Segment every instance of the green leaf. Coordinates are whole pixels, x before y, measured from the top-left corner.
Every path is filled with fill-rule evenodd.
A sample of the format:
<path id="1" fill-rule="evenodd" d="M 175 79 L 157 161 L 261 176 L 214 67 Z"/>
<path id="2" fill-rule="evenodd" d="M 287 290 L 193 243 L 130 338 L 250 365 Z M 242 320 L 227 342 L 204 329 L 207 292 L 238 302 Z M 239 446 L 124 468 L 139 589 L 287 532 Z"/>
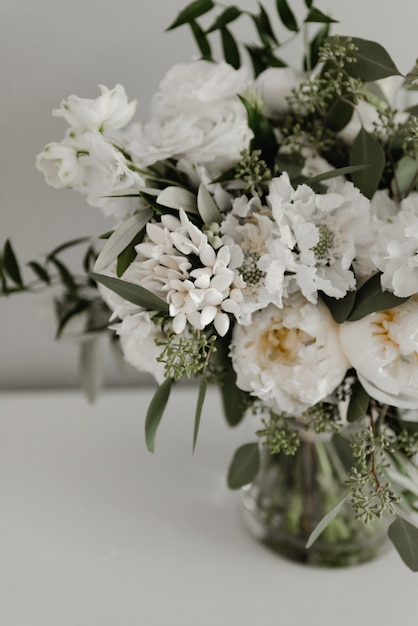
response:
<path id="1" fill-rule="evenodd" d="M 265 43 L 266 47 L 269 48 L 271 42 L 276 45 L 280 45 L 271 25 L 270 19 L 268 15 L 263 6 L 259 3 L 259 16 L 254 16 L 255 20 L 254 20 L 261 39 L 263 43 Z"/>
<path id="2" fill-rule="evenodd" d="M 88 310 L 89 306 L 89 301 L 82 299 L 78 299 L 72 302 L 71 302 L 69 306 L 60 307 L 59 304 L 56 307 L 56 314 L 58 318 L 58 324 L 55 337 L 56 339 L 60 338 L 67 324 L 75 317 Z"/>
<path id="3" fill-rule="evenodd" d="M 69 241 L 62 244 L 57 247 L 50 252 L 47 257 L 48 261 L 54 257 L 65 250 L 83 243 L 90 241 L 91 237 L 81 237 Z"/>
<path id="4" fill-rule="evenodd" d="M 347 420 L 350 424 L 364 417 L 367 413 L 370 401 L 370 398 L 368 394 L 364 389 L 360 382 L 357 380 L 352 387 L 351 396 L 347 412 Z"/>
<path id="5" fill-rule="evenodd" d="M 311 7 L 309 12 L 304 22 L 317 23 L 336 23 L 339 21 L 332 18 L 324 13 L 315 7 Z"/>
<path id="6" fill-rule="evenodd" d="M 193 452 L 195 449 L 200 423 L 202 411 L 203 406 L 206 395 L 207 387 L 207 380 L 203 377 L 200 384 L 198 397 L 195 415 L 194 427 L 193 438 Z"/>
<path id="7" fill-rule="evenodd" d="M 350 56 L 355 57 L 356 62 L 345 62 L 345 68 L 348 73 L 355 78 L 359 78 L 366 82 L 370 82 L 394 75 L 401 75 L 392 59 L 383 46 L 378 43 L 360 38 L 349 37 L 358 49 L 354 52 L 350 52 Z"/>
<path id="8" fill-rule="evenodd" d="M 347 494 L 344 498 L 337 503 L 322 519 L 315 528 L 308 539 L 306 545 L 306 549 L 309 549 L 322 533 L 326 528 L 336 517 L 339 513 L 347 498 L 349 494 Z"/>
<path id="9" fill-rule="evenodd" d="M 395 177 L 400 196 L 405 197 L 409 194 L 417 183 L 418 173 L 418 161 L 409 156 L 405 156 L 396 164 Z"/>
<path id="10" fill-rule="evenodd" d="M 203 59 L 210 60 L 212 59 L 212 55 L 211 48 L 209 41 L 204 32 L 197 22 L 192 20 L 189 24 L 193 34 L 195 40 L 198 46 Z"/>
<path id="11" fill-rule="evenodd" d="M 418 570 L 418 528 L 400 516 L 399 516 L 390 524 L 388 531 L 388 536 L 404 562 L 412 571 L 417 572 Z"/>
<path id="12" fill-rule="evenodd" d="M 117 277 L 121 277 L 129 266 L 135 259 L 137 255 L 135 248 L 135 246 L 142 242 L 146 233 L 146 229 L 144 227 L 134 238 L 122 252 L 118 255 L 116 269 L 116 273 Z"/>
<path id="13" fill-rule="evenodd" d="M 153 211 L 148 208 L 139 213 L 135 213 L 119 225 L 117 229 L 113 233 L 107 240 L 98 256 L 94 266 L 94 271 L 99 272 L 104 269 L 117 258 L 120 253 L 123 252 L 136 236 L 144 227 L 153 215 Z"/>
<path id="14" fill-rule="evenodd" d="M 377 273 L 370 278 L 358 291 L 356 297 L 354 306 L 352 311 L 348 318 L 349 321 L 356 321 L 361 319 L 371 313 L 388 309 L 393 308 L 400 305 L 409 299 L 396 296 L 391 292 L 382 290 L 380 281 L 381 273 Z"/>
<path id="15" fill-rule="evenodd" d="M 145 422 L 145 431 L 146 445 L 149 451 L 153 452 L 155 447 L 155 438 L 158 427 L 169 399 L 172 385 L 172 379 L 168 378 L 159 386 L 152 399 L 147 411 Z"/>
<path id="16" fill-rule="evenodd" d="M 59 260 L 53 256 L 49 255 L 48 258 L 49 262 L 53 264 L 57 270 L 60 277 L 60 279 L 63 284 L 70 292 L 75 293 L 77 292 L 77 285 L 76 281 L 71 272 L 66 265 Z"/>
<path id="17" fill-rule="evenodd" d="M 368 168 L 368 165 L 356 165 L 352 166 L 347 166 L 327 171 L 310 178 L 306 180 L 306 184 L 310 185 L 337 177 L 346 175 L 361 171 Z"/>
<path id="18" fill-rule="evenodd" d="M 325 23 L 319 30 L 315 36 L 314 36 L 309 45 L 309 61 L 305 56 L 304 61 L 304 67 L 305 71 L 310 71 L 315 68 L 318 63 L 319 59 L 319 51 L 329 33 L 330 27 L 330 23 Z"/>
<path id="19" fill-rule="evenodd" d="M 362 128 L 354 140 L 350 152 L 350 165 L 353 166 L 359 165 L 368 166 L 367 169 L 361 169 L 352 173 L 352 178 L 353 182 L 363 194 L 370 199 L 378 188 L 385 165 L 386 160 L 384 149 L 372 134 Z"/>
<path id="20" fill-rule="evenodd" d="M 175 186 L 169 186 L 162 190 L 157 197 L 156 202 L 163 206 L 179 210 L 180 208 L 187 212 L 197 213 L 196 195 L 184 188 Z"/>
<path id="21" fill-rule="evenodd" d="M 356 291 L 348 291 L 344 297 L 339 299 L 336 299 L 326 295 L 327 294 L 321 294 L 321 297 L 324 301 L 330 311 L 333 318 L 337 323 L 341 324 L 347 320 L 353 308 L 355 300 L 356 295 Z"/>
<path id="22" fill-rule="evenodd" d="M 2 258 L 3 267 L 3 271 L 10 277 L 13 282 L 19 286 L 23 286 L 23 282 L 21 274 L 19 265 L 14 251 L 11 243 L 9 239 L 7 239 L 4 246 Z"/>
<path id="23" fill-rule="evenodd" d="M 79 359 L 80 365 L 80 381 L 84 392 L 89 402 L 94 402 L 102 386 L 102 362 L 103 356 L 100 350 L 100 343 L 98 339 L 90 339 L 81 343 L 80 348 L 80 355 Z"/>
<path id="24" fill-rule="evenodd" d="M 258 443 L 249 443 L 241 446 L 235 453 L 229 468 L 228 473 L 227 482 L 230 489 L 237 489 L 253 481 L 258 473 L 260 465 L 260 455 Z"/>
<path id="25" fill-rule="evenodd" d="M 164 313 L 168 313 L 168 304 L 157 296 L 141 286 L 124 280 L 99 274 L 93 272 L 89 275 L 97 282 L 100 283 L 123 298 L 136 305 L 151 311 L 159 311 Z"/>
<path id="26" fill-rule="evenodd" d="M 241 64 L 240 57 L 239 49 L 236 43 L 234 38 L 229 30 L 224 26 L 220 31 L 221 35 L 221 40 L 223 52 L 224 57 L 226 62 L 236 69 L 239 69 Z"/>
<path id="27" fill-rule="evenodd" d="M 240 95 L 239 98 L 243 104 L 246 110 L 249 127 L 253 130 L 254 136 L 250 145 L 251 150 L 260 150 L 262 159 L 266 161 L 267 165 L 271 166 L 277 153 L 277 142 L 273 128 L 269 121 L 256 106 L 254 106 L 247 100 Z"/>
<path id="28" fill-rule="evenodd" d="M 276 0 L 276 5 L 278 13 L 283 24 L 287 29 L 294 32 L 298 32 L 298 25 L 295 17 L 286 0 Z"/>
<path id="29" fill-rule="evenodd" d="M 213 0 L 196 0 L 188 5 L 182 10 L 174 21 L 166 30 L 168 31 L 187 23 L 204 14 L 211 10 L 214 6 Z"/>
<path id="30" fill-rule="evenodd" d="M 213 223 L 220 223 L 222 220 L 222 215 L 219 210 L 212 196 L 209 192 L 206 186 L 202 183 L 199 187 L 198 191 L 197 200 L 197 204 L 199 213 L 205 225 L 209 225 Z"/>
<path id="31" fill-rule="evenodd" d="M 212 24 L 205 32 L 208 33 L 221 29 L 233 21 L 234 21 L 241 15 L 242 11 L 235 6 L 230 6 L 225 9 L 215 20 Z"/>

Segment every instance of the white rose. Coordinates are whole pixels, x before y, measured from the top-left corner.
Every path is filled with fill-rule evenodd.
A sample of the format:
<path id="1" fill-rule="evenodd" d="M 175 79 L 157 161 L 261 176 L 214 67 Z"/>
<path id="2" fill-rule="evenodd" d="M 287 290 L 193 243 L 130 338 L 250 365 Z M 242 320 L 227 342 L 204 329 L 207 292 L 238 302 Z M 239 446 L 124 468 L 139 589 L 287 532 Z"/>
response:
<path id="1" fill-rule="evenodd" d="M 183 168 L 187 169 L 187 162 L 199 165 L 207 165 L 209 177 L 212 179 L 239 159 L 241 151 L 248 146 L 252 133 L 248 126 L 246 111 L 237 95 L 247 88 L 249 81 L 245 69 L 235 70 L 225 62 L 217 64 L 204 61 L 196 61 L 189 64 L 176 65 L 170 69 L 152 100 L 150 120 L 143 125 L 134 127 L 127 141 L 127 149 L 131 152 L 135 163 L 142 167 L 170 157 L 183 160 Z"/>
<path id="2" fill-rule="evenodd" d="M 395 308 L 371 314 L 358 321 L 343 323 L 340 328 L 340 336 L 342 349 L 353 367 L 357 370 L 357 374 L 361 383 L 367 392 L 378 401 L 402 408 L 411 409 L 418 409 L 418 299 L 412 298 L 405 303 Z"/>
<path id="3" fill-rule="evenodd" d="M 123 87 L 119 83 L 111 90 L 102 85 L 99 85 L 102 93 L 97 99 L 89 99 L 81 98 L 75 95 L 69 96 L 67 100 L 63 100 L 59 109 L 54 109 L 53 114 L 58 117 L 62 117 L 66 120 L 70 127 L 78 131 L 86 131 L 84 130 L 103 132 L 118 129 L 122 127 L 129 122 L 136 110 L 136 100 L 128 103 L 127 96 Z"/>
<path id="4" fill-rule="evenodd" d="M 276 412 L 299 416 L 307 409 L 329 396 L 343 380 L 348 367 L 348 363 L 339 346 L 337 325 L 333 320 L 326 306 L 320 302 L 316 305 L 310 304 L 299 295 L 289 300 L 282 310 L 270 304 L 266 309 L 254 314 L 250 326 L 235 325 L 231 349 L 232 364 L 237 376 L 238 387 L 261 399 L 267 407 Z"/>
<path id="5" fill-rule="evenodd" d="M 289 98 L 292 94 L 293 90 L 298 88 L 303 81 L 307 79 L 307 74 L 289 67 L 282 68 L 269 68 L 261 73 L 256 79 L 255 88 L 256 92 L 262 99 L 264 103 L 263 112 L 269 117 L 276 118 L 286 113 L 289 109 Z"/>

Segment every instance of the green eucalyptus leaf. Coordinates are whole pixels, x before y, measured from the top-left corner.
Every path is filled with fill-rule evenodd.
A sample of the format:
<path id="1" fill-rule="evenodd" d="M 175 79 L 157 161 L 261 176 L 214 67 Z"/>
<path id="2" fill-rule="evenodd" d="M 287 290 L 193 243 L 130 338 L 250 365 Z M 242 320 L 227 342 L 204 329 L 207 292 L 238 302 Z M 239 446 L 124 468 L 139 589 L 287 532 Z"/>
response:
<path id="1" fill-rule="evenodd" d="M 215 20 L 212 24 L 205 32 L 208 33 L 221 29 L 233 21 L 235 21 L 243 12 L 235 6 L 230 6 L 225 9 Z"/>
<path id="2" fill-rule="evenodd" d="M 146 445 L 149 451 L 153 452 L 155 447 L 155 439 L 156 433 L 165 409 L 168 402 L 172 386 L 172 379 L 168 378 L 159 386 L 154 395 L 148 408 L 145 421 L 145 433 Z"/>
<path id="3" fill-rule="evenodd" d="M 208 38 L 203 30 L 196 21 L 192 20 L 189 24 L 193 34 L 195 40 L 198 46 L 203 59 L 210 60 L 212 59 L 212 53 L 210 44 Z"/>
<path id="4" fill-rule="evenodd" d="M 356 295 L 356 291 L 348 291 L 343 298 L 336 299 L 326 295 L 327 294 L 321 294 L 321 298 L 323 299 L 331 313 L 332 316 L 335 321 L 340 324 L 347 320 L 353 308 L 355 300 Z"/>
<path id="5" fill-rule="evenodd" d="M 400 516 L 399 516 L 390 524 L 388 531 L 388 536 L 404 562 L 412 571 L 417 572 L 418 570 L 418 528 Z"/>
<path id="6" fill-rule="evenodd" d="M 278 13 L 283 24 L 287 29 L 294 32 L 298 32 L 298 25 L 294 14 L 290 8 L 287 0 L 276 0 L 276 5 Z"/>
<path id="7" fill-rule="evenodd" d="M 401 75 L 392 59 L 383 46 L 378 43 L 360 38 L 349 37 L 358 49 L 350 54 L 355 60 L 354 62 L 345 62 L 345 68 L 348 73 L 355 78 L 359 78 L 365 82 L 369 82 L 395 75 Z"/>
<path id="8" fill-rule="evenodd" d="M 175 186 L 168 186 L 160 192 L 155 201 L 160 205 L 178 210 L 182 209 L 187 212 L 197 213 L 197 208 L 196 195 L 184 188 Z"/>
<path id="9" fill-rule="evenodd" d="M 91 272 L 90 277 L 97 282 L 102 284 L 109 289 L 121 297 L 136 305 L 151 311 L 159 311 L 164 313 L 168 313 L 168 305 L 165 301 L 139 285 L 120 279 Z"/>
<path id="10" fill-rule="evenodd" d="M 198 191 L 197 200 L 197 204 L 199 213 L 205 225 L 209 225 L 213 223 L 220 223 L 222 220 L 222 215 L 219 210 L 212 196 L 209 192 L 206 186 L 202 183 L 199 187 Z"/>
<path id="11" fill-rule="evenodd" d="M 107 240 L 98 256 L 94 266 L 94 271 L 99 272 L 109 266 L 118 256 L 122 252 L 126 249 L 126 248 L 149 221 L 153 215 L 152 209 L 147 208 L 140 212 L 132 215 L 118 226 L 118 227 Z"/>
<path id="12" fill-rule="evenodd" d="M 407 301 L 409 299 L 396 296 L 391 292 L 382 290 L 380 278 L 382 273 L 377 273 L 367 280 L 357 292 L 353 309 L 348 318 L 349 321 L 355 321 L 359 320 L 373 312 L 380 311 L 396 307 Z"/>
<path id="13" fill-rule="evenodd" d="M 339 21 L 332 18 L 321 11 L 315 7 L 311 7 L 309 12 L 304 22 L 319 23 L 336 23 Z"/>
<path id="14" fill-rule="evenodd" d="M 309 537 L 306 545 L 306 549 L 309 549 L 332 521 L 336 518 L 345 502 L 349 494 L 347 494 L 325 515 L 315 528 Z"/>
<path id="15" fill-rule="evenodd" d="M 96 338 L 81 342 L 79 359 L 80 367 L 80 379 L 83 391 L 89 402 L 94 402 L 97 397 L 102 385 L 103 373 L 102 366 L 103 356 L 100 349 L 100 341 Z"/>
<path id="16" fill-rule="evenodd" d="M 265 47 L 260 47 L 253 45 L 244 45 L 249 55 L 252 64 L 255 77 L 262 73 L 268 67 L 268 63 L 266 59 L 266 54 Z"/>
<path id="17" fill-rule="evenodd" d="M 210 11 L 214 6 L 213 0 L 195 0 L 189 4 L 182 10 L 174 21 L 166 30 L 168 31 L 176 28 L 193 20 Z"/>
<path id="18" fill-rule="evenodd" d="M 4 246 L 2 257 L 3 272 L 7 274 L 15 284 L 19 286 L 23 286 L 23 282 L 18 261 L 14 251 L 11 243 L 9 239 L 7 239 Z"/>
<path id="19" fill-rule="evenodd" d="M 201 416 L 207 389 L 207 382 L 204 376 L 201 380 L 196 408 L 194 425 L 193 438 L 193 451 L 195 450 L 201 418 Z"/>
<path id="20" fill-rule="evenodd" d="M 226 62 L 236 69 L 239 69 L 241 65 L 240 54 L 238 46 L 233 36 L 228 28 L 224 27 L 220 29 L 223 54 Z"/>
<path id="21" fill-rule="evenodd" d="M 260 465 L 260 455 L 258 443 L 248 443 L 241 446 L 235 453 L 228 470 L 227 483 L 230 489 L 237 489 L 253 481 L 258 473 Z"/>
<path id="22" fill-rule="evenodd" d="M 364 417 L 367 413 L 370 401 L 370 397 L 361 384 L 357 379 L 352 388 L 351 396 L 347 412 L 347 422 L 352 423 Z"/>
<path id="23" fill-rule="evenodd" d="M 418 161 L 409 156 L 405 156 L 400 159 L 396 166 L 395 173 L 395 180 L 401 197 L 406 197 L 415 186 L 417 184 L 418 174 Z"/>
<path id="24" fill-rule="evenodd" d="M 368 167 L 352 172 L 352 181 L 367 198 L 371 199 L 379 185 L 386 161 L 384 149 L 372 134 L 361 128 L 353 142 L 350 152 L 350 166 L 360 165 Z"/>
<path id="25" fill-rule="evenodd" d="M 349 440 L 340 433 L 334 433 L 332 436 L 332 443 L 338 455 L 338 457 L 347 472 L 355 465 L 355 459 L 353 455 L 353 451 Z"/>

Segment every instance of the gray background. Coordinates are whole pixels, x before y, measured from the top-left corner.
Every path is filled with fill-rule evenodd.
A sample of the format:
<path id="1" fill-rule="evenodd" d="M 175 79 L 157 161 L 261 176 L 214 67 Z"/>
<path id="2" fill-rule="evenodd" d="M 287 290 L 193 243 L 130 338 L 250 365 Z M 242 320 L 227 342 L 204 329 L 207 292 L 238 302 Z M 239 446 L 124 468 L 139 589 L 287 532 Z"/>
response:
<path id="1" fill-rule="evenodd" d="M 164 34 L 164 29 L 184 5 L 183 1 L 109 0 L 2 0 L 0 10 L 1 81 L 0 96 L 0 243 L 10 236 L 22 262 L 38 258 L 61 242 L 86 234 L 98 235 L 113 226 L 98 211 L 88 206 L 82 196 L 70 191 L 58 191 L 47 186 L 34 165 L 35 155 L 50 141 L 61 139 L 65 126 L 62 120 L 52 117 L 51 110 L 70 94 L 93 98 L 97 96 L 99 83 L 112 87 L 118 82 L 123 84 L 130 98 L 139 101 L 137 119 L 146 119 L 151 96 L 166 71 L 172 64 L 190 60 L 197 50 L 186 28 Z M 50 298 L 45 295 L 35 296 L 20 295 L 0 301 L 0 390 L 77 385 L 78 377 L 77 350 L 74 345 L 54 342 Z M 418 54 L 416 34 L 418 6 L 407 0 L 392 2 L 380 0 L 324 0 L 317 5 L 341 21 L 334 28 L 333 33 L 349 34 L 376 40 L 386 47 L 401 71 L 408 72 Z M 127 367 L 123 367 L 105 351 L 107 384 L 134 383 L 145 379 Z M 256 10 L 256 1 L 236 2 L 241 8 Z M 252 31 L 247 22 L 240 21 L 240 31 L 248 36 Z M 303 0 L 295 0 L 292 5 L 300 12 Z M 264 5 L 273 10 L 275 0 L 265 0 Z"/>

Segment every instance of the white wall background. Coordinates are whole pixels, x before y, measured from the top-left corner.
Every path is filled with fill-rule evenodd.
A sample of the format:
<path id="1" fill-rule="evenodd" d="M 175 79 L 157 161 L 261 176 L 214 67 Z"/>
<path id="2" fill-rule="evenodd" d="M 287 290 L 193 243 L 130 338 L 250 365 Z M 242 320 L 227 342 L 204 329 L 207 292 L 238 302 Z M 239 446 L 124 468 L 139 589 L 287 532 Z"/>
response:
<path id="1" fill-rule="evenodd" d="M 38 258 L 63 241 L 86 234 L 100 234 L 112 226 L 84 201 L 83 197 L 69 191 L 58 191 L 48 187 L 34 165 L 35 155 L 50 141 L 62 139 L 64 122 L 51 116 L 51 110 L 59 105 L 61 99 L 73 93 L 83 97 L 96 97 L 99 83 L 112 87 L 118 82 L 123 84 L 130 98 L 139 99 L 138 118 L 146 118 L 150 99 L 165 71 L 176 62 L 189 61 L 197 50 L 186 28 L 164 34 L 164 29 L 186 3 L 181 0 L 44 0 L 2 0 L 0 10 L 1 81 L 0 92 L 0 245 L 9 236 L 23 261 Z M 77 350 L 72 346 L 54 342 L 49 300 L 46 296 L 18 296 L 0 300 L 0 389 L 67 386 L 77 384 Z M 401 71 L 407 72 L 418 54 L 416 31 L 418 5 L 407 0 L 322 0 L 318 5 L 341 22 L 332 31 L 377 40 L 388 49 Z M 137 373 L 111 361 L 106 354 L 108 383 L 143 381 Z M 257 9 L 255 0 L 236 1 L 241 8 Z M 275 0 L 265 0 L 264 5 L 273 9 Z M 302 0 L 294 0 L 294 6 L 302 7 Z M 241 22 L 247 35 L 252 31 Z"/>

